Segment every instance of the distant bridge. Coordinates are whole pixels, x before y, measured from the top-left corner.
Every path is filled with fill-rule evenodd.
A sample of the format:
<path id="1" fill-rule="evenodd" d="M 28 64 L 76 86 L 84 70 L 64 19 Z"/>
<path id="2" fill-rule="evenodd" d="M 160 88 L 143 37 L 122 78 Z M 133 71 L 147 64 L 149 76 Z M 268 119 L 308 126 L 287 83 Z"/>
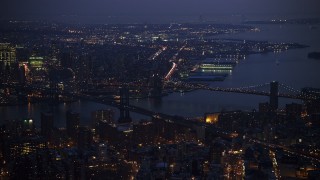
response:
<path id="1" fill-rule="evenodd" d="M 279 82 L 273 81 L 273 82 L 243 87 L 230 88 L 226 87 L 211 87 L 195 85 L 186 83 L 183 83 L 177 87 L 182 90 L 204 90 L 213 91 L 226 92 L 237 93 L 248 94 L 266 96 L 274 96 L 293 99 L 308 100 L 315 100 L 320 98 L 320 88 L 317 93 L 316 91 L 312 91 L 308 92 L 296 89 Z"/>
<path id="2" fill-rule="evenodd" d="M 320 98 L 320 89 L 309 91 L 298 90 L 279 82 L 273 81 L 274 82 L 265 83 L 261 84 L 242 87 L 237 87 L 233 88 L 227 87 L 211 87 L 197 84 L 180 82 L 179 83 L 175 83 L 168 85 L 163 85 L 162 89 L 171 89 L 184 91 L 193 90 L 203 90 L 234 93 L 250 94 L 255 95 L 280 97 L 293 99 L 308 100 L 315 100 Z M 9 87 L 10 88 L 16 88 L 23 89 L 29 91 L 37 90 L 38 91 L 49 93 L 61 94 L 63 92 L 58 89 L 32 85 L 27 85 L 23 86 L 18 84 L 1 84 L 0 89 Z M 146 85 L 124 84 L 118 83 L 120 84 L 104 85 L 106 87 L 125 87 L 130 90 L 135 89 L 156 88 L 154 86 Z M 97 95 L 100 94 L 102 95 L 106 92 L 102 90 L 93 90 L 93 94 Z M 109 93 L 111 91 L 105 91 Z"/>

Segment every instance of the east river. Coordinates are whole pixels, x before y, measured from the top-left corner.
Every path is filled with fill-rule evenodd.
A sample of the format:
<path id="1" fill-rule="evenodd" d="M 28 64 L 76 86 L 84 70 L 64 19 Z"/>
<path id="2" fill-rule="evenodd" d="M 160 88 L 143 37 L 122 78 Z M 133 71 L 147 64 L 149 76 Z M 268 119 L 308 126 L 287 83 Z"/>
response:
<path id="1" fill-rule="evenodd" d="M 309 48 L 288 50 L 284 52 L 278 53 L 257 54 L 248 56 L 243 60 L 233 69 L 232 74 L 226 78 L 224 82 L 212 82 L 209 86 L 230 87 L 243 87 L 267 83 L 275 80 L 298 90 L 304 87 L 311 87 L 320 88 L 320 61 L 307 58 L 307 54 L 311 51 L 320 51 L 320 27 L 312 28 L 308 25 L 257 25 L 261 31 L 257 32 L 235 34 L 218 36 L 214 38 L 222 38 L 248 40 L 264 40 L 274 42 L 292 42 L 309 45 Z M 131 100 L 131 104 L 167 114 L 189 117 L 198 117 L 202 116 L 207 112 L 215 112 L 223 110 L 246 110 L 250 111 L 258 108 L 258 102 L 268 102 L 268 97 L 263 96 L 218 92 L 212 92 L 200 90 L 186 93 L 173 93 L 167 96 L 163 97 L 161 101 L 156 101 L 152 99 L 147 99 Z M 38 104 L 32 104 L 20 106 L 16 106 L 0 107 L 0 124 L 5 121 L 14 119 L 31 118 L 35 121 L 36 125 L 39 126 L 41 112 L 54 111 L 55 126 L 60 127 L 65 127 L 65 115 L 67 110 L 72 110 L 81 114 L 81 125 L 90 125 L 91 112 L 100 109 L 105 109 L 110 107 L 92 102 L 82 101 L 78 101 L 70 104 L 60 104 L 55 106 L 51 106 Z M 284 107 L 286 103 L 297 102 L 302 102 L 298 100 L 280 98 L 280 108 Z M 148 118 L 141 115 L 132 113 L 132 117 L 136 120 L 143 118 Z M 115 119 L 118 119 L 118 110 L 114 109 L 115 113 Z"/>

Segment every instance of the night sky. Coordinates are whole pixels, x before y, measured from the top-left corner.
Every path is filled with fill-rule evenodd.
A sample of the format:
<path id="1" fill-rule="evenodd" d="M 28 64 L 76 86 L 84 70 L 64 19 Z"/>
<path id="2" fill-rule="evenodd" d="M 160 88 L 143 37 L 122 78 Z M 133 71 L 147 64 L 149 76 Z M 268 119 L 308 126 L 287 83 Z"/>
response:
<path id="1" fill-rule="evenodd" d="M 2 0 L 2 7 L 0 13 L 2 18 L 29 18 L 33 19 L 42 18 L 61 19 L 63 15 L 69 16 L 73 15 L 82 16 L 97 16 L 101 17 L 114 16 L 142 17 L 145 16 L 155 17 L 168 16 L 198 16 L 202 15 L 207 16 L 211 16 L 217 14 L 235 14 L 248 15 L 252 18 L 257 15 L 283 16 L 288 15 L 292 15 L 298 17 L 320 17 L 320 13 L 319 9 L 320 5 L 320 0 L 160 0 L 162 1 L 154 0 Z M 77 16 L 73 18 L 76 20 Z"/>

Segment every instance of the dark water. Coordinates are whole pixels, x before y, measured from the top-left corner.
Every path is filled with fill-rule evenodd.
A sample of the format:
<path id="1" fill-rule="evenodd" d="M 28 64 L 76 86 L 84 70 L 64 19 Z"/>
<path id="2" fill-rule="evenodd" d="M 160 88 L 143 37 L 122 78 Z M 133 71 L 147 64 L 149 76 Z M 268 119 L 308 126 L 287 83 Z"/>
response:
<path id="1" fill-rule="evenodd" d="M 320 27 L 317 29 L 312 29 L 307 25 L 264 25 L 259 27 L 262 32 L 250 33 L 245 33 L 233 35 L 224 35 L 216 38 L 233 38 L 251 40 L 266 40 L 274 42 L 295 42 L 311 46 L 310 48 L 290 50 L 285 52 L 279 53 L 258 54 L 249 56 L 235 67 L 231 75 L 224 82 L 213 82 L 210 86 L 229 87 L 243 87 L 267 83 L 275 80 L 298 90 L 304 87 L 313 87 L 320 88 L 320 61 L 310 59 L 306 58 L 309 51 L 320 51 Z M 200 116 L 207 112 L 214 112 L 224 110 L 251 110 L 258 107 L 258 103 L 268 101 L 268 97 L 261 96 L 230 93 L 201 91 L 195 91 L 184 94 L 174 93 L 165 97 L 160 101 L 150 100 L 152 99 L 135 100 L 131 101 L 131 104 L 151 109 L 156 111 L 174 115 L 180 115 L 189 117 Z M 54 107 L 49 107 L 37 104 L 24 106 L 0 107 L 0 122 L 13 119 L 20 118 L 32 117 L 38 126 L 40 119 L 40 113 L 52 109 L 55 116 L 55 126 L 60 127 L 65 126 L 65 112 L 70 109 L 81 113 L 81 122 L 84 126 L 90 124 L 91 112 L 95 110 L 109 108 L 104 105 L 91 102 L 78 102 L 70 104 L 61 104 Z M 284 107 L 285 103 L 297 102 L 301 101 L 280 98 L 280 107 Z M 148 118 L 137 114 L 133 114 L 134 119 Z M 118 113 L 115 114 L 117 119 Z"/>

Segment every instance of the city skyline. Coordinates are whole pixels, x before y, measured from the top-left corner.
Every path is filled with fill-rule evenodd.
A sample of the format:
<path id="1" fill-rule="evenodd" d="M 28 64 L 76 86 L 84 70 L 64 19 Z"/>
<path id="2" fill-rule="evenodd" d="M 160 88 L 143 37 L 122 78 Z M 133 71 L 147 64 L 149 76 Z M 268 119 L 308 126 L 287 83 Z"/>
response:
<path id="1" fill-rule="evenodd" d="M 164 180 L 168 179 L 207 180 L 262 179 L 306 179 L 315 180 L 320 177 L 320 85 L 320 13 L 317 9 L 320 3 L 316 1 L 285 0 L 281 1 L 251 0 L 170 0 L 156 1 L 104 0 L 54 1 L 32 0 L 26 1 L 4 0 L 0 21 L 0 179 L 66 179 Z"/>

